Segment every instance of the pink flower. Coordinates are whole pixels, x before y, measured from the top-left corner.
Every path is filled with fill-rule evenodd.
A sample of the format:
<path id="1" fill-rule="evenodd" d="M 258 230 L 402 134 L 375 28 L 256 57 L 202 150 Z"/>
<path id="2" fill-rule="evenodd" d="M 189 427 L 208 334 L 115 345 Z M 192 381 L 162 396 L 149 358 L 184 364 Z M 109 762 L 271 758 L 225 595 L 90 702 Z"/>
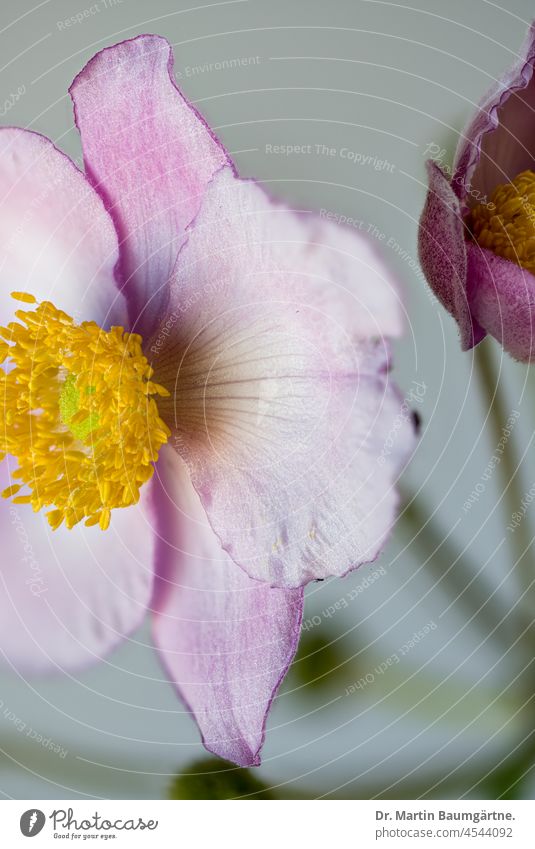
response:
<path id="1" fill-rule="evenodd" d="M 389 378 L 388 338 L 401 332 L 400 305 L 391 274 L 362 236 L 309 213 L 295 213 L 269 199 L 255 183 L 238 179 L 225 149 L 173 84 L 171 47 L 158 36 L 141 36 L 98 53 L 75 80 L 71 90 L 84 153 L 85 175 L 45 137 L 13 127 L 0 130 L 0 238 L 2 263 L 3 356 L 8 364 L 2 378 L 5 507 L 1 515 L 3 554 L 0 647 L 8 664 L 26 673 L 79 668 L 102 658 L 151 614 L 154 643 L 171 680 L 196 719 L 208 749 L 241 765 L 258 764 L 269 706 L 295 652 L 300 630 L 304 583 L 346 573 L 377 556 L 394 521 L 396 498 L 393 482 L 413 443 L 412 427 Z M 13 315 L 12 288 L 25 304 Z"/>
<path id="2" fill-rule="evenodd" d="M 419 237 L 420 259 L 429 284 L 441 302 L 459 323 L 462 348 L 467 351 L 490 333 L 519 361 L 534 360 L 535 274 L 535 80 L 533 76 L 535 57 L 535 24 L 532 24 L 518 60 L 488 92 L 460 139 L 452 173 L 448 177 L 436 162 L 428 161 L 429 191 L 420 224 Z"/>

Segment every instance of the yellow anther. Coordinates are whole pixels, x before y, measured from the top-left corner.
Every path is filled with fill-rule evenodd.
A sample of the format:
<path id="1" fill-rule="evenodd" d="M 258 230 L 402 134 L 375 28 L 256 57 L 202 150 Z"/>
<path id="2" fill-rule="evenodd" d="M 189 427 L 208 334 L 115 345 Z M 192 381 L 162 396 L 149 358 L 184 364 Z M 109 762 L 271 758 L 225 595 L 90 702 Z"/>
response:
<path id="1" fill-rule="evenodd" d="M 477 205 L 471 212 L 467 220 L 467 224 L 477 242 L 483 247 L 535 273 L 535 172 L 527 170 L 519 174 L 511 183 L 498 185 L 491 196 L 489 203 Z"/>
<path id="2" fill-rule="evenodd" d="M 14 495 L 21 489 L 21 485 L 14 484 L 7 488 L 2 492 L 2 497 L 5 498 L 9 498 Z"/>
<path id="3" fill-rule="evenodd" d="M 9 453 L 18 460 L 18 468 L 11 474 L 15 482 L 1 494 L 19 504 L 30 503 L 34 510 L 51 507 L 46 517 L 54 530 L 64 523 L 68 529 L 83 520 L 87 526 L 98 525 L 103 531 L 109 527 L 112 509 L 131 505 L 139 501 L 140 487 L 151 478 L 159 450 L 171 434 L 161 417 L 153 397 L 168 394 L 161 386 L 151 380 L 153 373 L 143 353 L 141 337 L 116 326 L 105 332 L 92 321 L 76 325 L 71 317 L 48 302 L 42 302 L 30 311 L 17 310 L 19 321 L 0 328 L 0 335 L 8 344 L 0 343 L 0 358 L 7 360 L 8 368 L 0 371 L 0 457 Z M 15 292 L 12 297 L 30 304 L 37 303 L 30 294 Z"/>
<path id="4" fill-rule="evenodd" d="M 12 292 L 11 297 L 19 301 L 29 304 L 34 304 L 37 302 L 35 297 L 31 294 L 23 292 Z"/>

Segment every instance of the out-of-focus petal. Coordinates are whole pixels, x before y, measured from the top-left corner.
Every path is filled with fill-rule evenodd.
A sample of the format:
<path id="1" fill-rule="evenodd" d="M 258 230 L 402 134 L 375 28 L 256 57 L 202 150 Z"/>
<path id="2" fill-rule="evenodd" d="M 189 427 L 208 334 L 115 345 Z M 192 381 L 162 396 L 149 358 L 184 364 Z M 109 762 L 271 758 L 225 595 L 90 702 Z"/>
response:
<path id="1" fill-rule="evenodd" d="M 343 574 L 377 555 L 393 522 L 397 498 L 392 484 L 413 443 L 411 420 L 388 378 L 388 342 L 381 337 L 381 320 L 348 287 L 348 274 L 333 282 L 324 255 L 335 249 L 309 241 L 313 228 L 296 228 L 291 211 L 272 205 L 259 187 L 221 172 L 214 180 L 176 265 L 169 315 L 160 332 L 148 345 L 157 378 L 173 395 L 162 401 L 161 413 L 174 431 L 171 442 L 187 463 L 209 518 L 226 551 L 252 577 L 279 586 L 299 586 L 311 579 Z M 355 258 L 347 258 L 348 268 L 359 268 L 359 239 L 355 236 Z M 344 310 L 336 300 L 342 291 Z"/>
<path id="2" fill-rule="evenodd" d="M 535 21 L 529 29 L 517 60 L 491 88 L 483 98 L 474 116 L 461 136 L 456 155 L 452 185 L 459 198 L 467 201 L 467 191 L 472 193 L 473 202 L 481 202 L 490 195 L 496 185 L 512 180 L 522 170 L 535 168 L 535 83 L 533 79 L 533 68 L 535 60 Z"/>
<path id="3" fill-rule="evenodd" d="M 52 301 L 71 315 L 82 320 L 94 320 L 104 327 L 123 322 L 126 316 L 123 297 L 117 290 L 114 278 L 114 269 L 118 259 L 118 242 L 114 225 L 101 200 L 88 181 L 67 156 L 56 149 L 52 142 L 39 134 L 16 128 L 1 128 L 0 133 L 0 316 L 4 324 L 15 308 L 8 294 L 13 290 L 30 292 L 40 299 Z"/>
<path id="4" fill-rule="evenodd" d="M 487 250 L 474 243 L 469 243 L 467 247 L 468 259 L 468 273 L 472 286 L 471 306 L 476 319 L 487 332 L 494 336 L 515 359 L 526 362 L 535 360 L 535 276 L 518 265 Z"/>
<path id="5" fill-rule="evenodd" d="M 185 228 L 198 211 L 206 184 L 218 169 L 229 162 L 228 155 L 201 117 L 176 87 L 172 73 L 173 58 L 170 45 L 165 39 L 152 35 L 143 35 L 103 50 L 91 59 L 74 81 L 70 90 L 75 106 L 75 117 L 80 133 L 87 172 L 104 199 L 117 227 L 121 243 L 121 271 L 129 304 L 130 318 L 144 336 L 156 322 L 167 296 L 167 284 Z"/>
<path id="6" fill-rule="evenodd" d="M 153 584 L 153 534 L 148 518 L 147 493 L 143 493 L 143 499 L 138 506 L 114 511 L 111 527 L 104 533 L 98 527 L 86 528 L 80 525 L 69 531 L 62 527 L 53 533 L 43 513 L 34 514 L 29 507 L 0 501 L 0 531 L 2 542 L 0 573 L 1 610 L 0 621 L 0 658 L 22 674 L 79 669 L 96 662 L 108 653 L 142 622 L 151 596 Z M 0 467 L 0 489 L 10 485 L 8 459 Z"/>
<path id="7" fill-rule="evenodd" d="M 462 350 L 468 350 L 484 338 L 485 332 L 474 320 L 470 310 L 468 288 L 473 286 L 471 279 L 467 274 L 467 265 L 464 226 L 461 215 L 459 201 L 442 171 L 434 161 L 428 161 L 427 166 L 429 181 L 429 189 L 420 222 L 418 243 L 420 262 L 429 284 L 440 301 L 459 323 Z"/>
<path id="8" fill-rule="evenodd" d="M 168 674 L 199 725 L 205 746 L 214 753 L 243 766 L 258 765 L 265 732 L 266 716 L 277 689 L 295 653 L 299 636 L 302 608 L 302 590 L 274 589 L 248 578 L 224 552 L 210 526 L 183 462 L 169 446 L 163 449 L 157 469 L 159 480 L 155 483 L 158 538 L 156 553 L 157 582 L 153 605 L 155 611 L 153 627 L 154 640 Z"/>

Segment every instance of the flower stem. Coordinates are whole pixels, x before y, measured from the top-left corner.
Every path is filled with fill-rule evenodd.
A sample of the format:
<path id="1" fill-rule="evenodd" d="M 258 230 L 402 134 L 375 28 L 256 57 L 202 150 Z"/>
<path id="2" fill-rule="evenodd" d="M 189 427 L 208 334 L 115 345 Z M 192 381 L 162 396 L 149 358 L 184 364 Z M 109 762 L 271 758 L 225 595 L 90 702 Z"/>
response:
<path id="1" fill-rule="evenodd" d="M 490 339 L 477 346 L 474 352 L 474 360 L 487 414 L 487 420 L 494 445 L 503 444 L 504 430 L 508 416 L 508 410 L 503 394 L 500 390 L 499 376 L 493 360 Z M 510 549 L 515 569 L 524 597 L 521 607 L 526 613 L 531 625 L 523 642 L 532 648 L 534 624 L 532 603 L 535 584 L 535 572 L 532 567 L 531 548 L 533 543 L 527 518 L 524 514 L 514 529 L 508 532 Z M 513 524 L 513 516 L 521 508 L 524 495 L 522 491 L 520 473 L 520 464 L 513 439 L 509 439 L 503 446 L 503 451 L 498 469 L 503 494 L 500 500 L 505 520 L 504 528 Z"/>
<path id="2" fill-rule="evenodd" d="M 493 361 L 490 339 L 475 347 L 474 358 L 487 415 L 487 421 L 494 445 L 503 444 L 503 449 L 497 469 L 501 480 L 502 495 L 500 499 L 505 519 L 505 526 L 509 525 L 522 504 L 523 494 L 520 483 L 520 463 L 516 455 L 514 440 L 509 439 L 504 443 L 504 429 L 510 414 L 500 387 L 497 370 Z M 524 515 L 513 531 L 508 533 L 511 552 L 523 589 L 532 587 L 535 577 L 532 569 L 530 553 L 532 541 L 527 520 Z M 532 593 L 528 592 L 526 598 L 530 598 Z"/>

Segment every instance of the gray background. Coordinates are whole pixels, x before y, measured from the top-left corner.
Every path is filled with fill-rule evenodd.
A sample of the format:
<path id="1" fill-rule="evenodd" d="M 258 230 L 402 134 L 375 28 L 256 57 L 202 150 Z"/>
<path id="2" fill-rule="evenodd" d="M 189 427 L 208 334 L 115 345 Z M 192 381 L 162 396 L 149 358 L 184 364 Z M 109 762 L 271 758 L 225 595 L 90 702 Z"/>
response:
<path id="1" fill-rule="evenodd" d="M 424 382 L 423 436 L 403 486 L 420 494 L 429 516 L 436 511 L 439 531 L 468 555 L 454 570 L 462 586 L 480 571 L 472 586 L 482 603 L 511 568 L 494 477 L 467 516 L 461 506 L 483 474 L 495 447 L 481 425 L 484 417 L 471 354 L 460 354 L 455 326 L 424 287 L 416 262 L 417 220 L 425 197 L 424 152 L 429 143 L 446 147 L 449 162 L 457 134 L 482 93 L 515 56 L 535 6 L 526 0 L 508 2 L 416 0 L 407 5 L 379 0 L 237 0 L 207 4 L 186 0 L 79 2 L 2 0 L 0 24 L 0 104 L 18 90 L 23 92 L 12 108 L 3 107 L 0 121 L 41 131 L 74 157 L 81 155 L 66 88 L 86 61 L 101 48 L 142 32 L 159 32 L 174 44 L 178 81 L 223 140 L 244 176 L 254 175 L 296 207 L 331 210 L 375 225 L 386 256 L 398 270 L 407 294 L 407 331 L 396 352 L 396 379 L 407 393 L 415 381 Z M 342 673 L 307 682 L 306 663 L 289 679 L 271 715 L 260 775 L 282 794 L 417 795 L 418 783 L 439 795 L 491 795 L 482 779 L 532 732 L 525 685 L 514 679 L 525 662 L 505 643 L 496 642 L 480 614 L 471 621 L 462 597 L 438 580 L 441 561 L 428 562 L 408 523 L 402 520 L 380 562 L 386 573 L 345 609 L 323 620 L 320 632 Z M 22 680 L 4 672 L 0 676 L 0 793 L 7 797 L 162 797 L 170 778 L 202 753 L 197 731 L 163 677 L 144 628 L 97 668 L 80 675 L 51 680 Z M 522 412 L 514 434 L 530 459 L 534 398 L 527 368 L 508 361 L 494 345 L 494 353 L 508 397 L 508 409 Z M 316 615 L 357 586 L 375 567 L 366 567 L 346 579 L 309 587 L 306 618 Z M 391 656 L 415 631 L 431 621 L 438 626 L 397 665 L 351 696 L 344 689 Z M 18 731 L 4 709 L 69 751 L 62 759 Z M 519 591 L 514 569 L 498 593 L 504 614 Z M 340 154 L 343 148 L 387 162 L 381 169 L 352 162 Z M 311 152 L 287 156 L 270 152 L 272 145 L 311 145 Z M 83 9 L 93 10 L 83 22 L 66 27 L 65 20 Z M 524 463 L 524 488 L 532 486 L 531 464 Z M 335 149 L 333 156 L 316 152 L 316 144 Z"/>

